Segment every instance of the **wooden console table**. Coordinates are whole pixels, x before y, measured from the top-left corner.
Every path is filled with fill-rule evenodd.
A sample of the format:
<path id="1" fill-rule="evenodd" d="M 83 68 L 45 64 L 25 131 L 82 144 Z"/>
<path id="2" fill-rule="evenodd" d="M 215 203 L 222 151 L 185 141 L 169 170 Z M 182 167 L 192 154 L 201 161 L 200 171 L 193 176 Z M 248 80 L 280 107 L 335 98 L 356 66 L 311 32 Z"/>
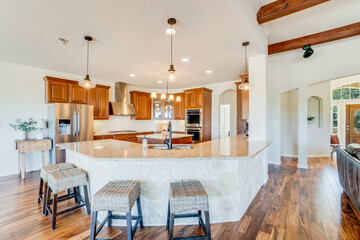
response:
<path id="1" fill-rule="evenodd" d="M 29 152 L 38 151 L 42 151 L 42 166 L 48 165 L 49 163 L 49 152 L 52 148 L 52 140 L 50 139 L 43 139 L 39 140 L 35 139 L 28 139 L 24 140 L 15 140 L 16 146 L 16 150 L 18 150 L 18 174 L 21 174 L 21 178 L 25 180 L 26 166 L 26 153 Z"/>

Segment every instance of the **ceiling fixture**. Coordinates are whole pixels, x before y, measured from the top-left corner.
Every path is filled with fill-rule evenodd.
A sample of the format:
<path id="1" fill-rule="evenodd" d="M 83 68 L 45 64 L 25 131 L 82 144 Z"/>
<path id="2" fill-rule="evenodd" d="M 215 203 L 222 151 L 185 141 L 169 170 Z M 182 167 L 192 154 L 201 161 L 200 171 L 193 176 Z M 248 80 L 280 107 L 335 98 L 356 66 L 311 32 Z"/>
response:
<path id="1" fill-rule="evenodd" d="M 184 58 L 183 57 L 182 62 L 189 62 L 189 59 L 188 58 Z"/>
<path id="2" fill-rule="evenodd" d="M 211 74 L 212 72 L 212 70 L 207 70 L 206 72 L 207 74 Z"/>
<path id="3" fill-rule="evenodd" d="M 310 44 L 306 45 L 305 45 L 301 48 L 306 51 L 304 53 L 303 55 L 303 58 L 307 58 L 311 56 L 314 52 L 314 50 L 312 49 Z"/>
<path id="4" fill-rule="evenodd" d="M 130 74 L 129 76 L 134 78 L 136 75 L 134 74 Z"/>
<path id="5" fill-rule="evenodd" d="M 239 89 L 244 90 L 248 90 L 251 86 L 249 82 L 248 68 L 247 55 L 247 47 L 250 43 L 247 41 L 242 43 L 242 47 L 243 45 L 245 49 L 245 65 L 244 70 L 245 68 L 245 73 L 244 75 L 240 75 L 241 80 L 242 78 L 242 82 L 239 86 Z"/>
<path id="6" fill-rule="evenodd" d="M 64 45 L 68 43 L 70 41 L 68 39 L 60 38 L 62 37 L 57 37 L 54 41 L 58 43 L 64 44 Z"/>
<path id="7" fill-rule="evenodd" d="M 166 33 L 170 35 L 172 35 L 176 33 L 176 30 L 171 28 L 170 28 L 166 30 Z"/>
<path id="8" fill-rule="evenodd" d="M 161 80 L 159 80 L 158 83 L 160 83 L 160 84 L 164 82 Z"/>
<path id="9" fill-rule="evenodd" d="M 86 76 L 83 81 L 79 81 L 79 85 L 85 88 L 91 89 L 89 88 L 95 88 L 96 86 L 96 84 L 90 80 L 89 73 L 88 74 L 89 66 L 89 44 L 91 40 L 92 42 L 92 37 L 90 36 L 84 36 L 84 38 L 87 42 L 87 69 Z"/>

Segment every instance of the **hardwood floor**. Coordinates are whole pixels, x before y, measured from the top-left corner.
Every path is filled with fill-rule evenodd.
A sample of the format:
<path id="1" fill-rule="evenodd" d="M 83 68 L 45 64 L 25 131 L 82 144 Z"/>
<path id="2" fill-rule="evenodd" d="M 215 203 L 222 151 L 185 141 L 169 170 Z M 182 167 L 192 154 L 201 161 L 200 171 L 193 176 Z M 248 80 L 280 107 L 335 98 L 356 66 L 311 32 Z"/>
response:
<path id="1" fill-rule="evenodd" d="M 336 166 L 333 160 L 329 158 L 315 158 L 309 159 L 309 169 L 305 170 L 297 169 L 297 160 L 284 158 L 281 165 L 269 165 L 269 180 L 260 190 L 241 220 L 237 222 L 217 224 L 211 226 L 213 239 L 221 240 L 236 239 L 317 239 L 360 239 L 360 222 L 350 207 L 338 181 Z M 90 216 L 86 214 L 85 208 L 59 216 L 56 230 L 51 231 L 50 218 L 42 216 L 40 205 L 37 204 L 37 195 L 39 180 L 39 172 L 27 173 L 27 179 L 21 180 L 18 176 L 0 177 L 0 239 L 89 239 Z M 167 233 L 164 227 L 146 227 L 142 230 L 138 229 L 135 235 L 135 239 L 167 239 Z M 98 237 L 107 238 L 126 238 L 126 227 L 117 227 L 109 228 L 105 227 Z M 177 226 L 175 230 L 175 236 L 182 234 L 190 235 L 203 234 L 197 226 Z M 71 203 L 63 203 L 60 208 L 73 203 L 70 199 Z"/>

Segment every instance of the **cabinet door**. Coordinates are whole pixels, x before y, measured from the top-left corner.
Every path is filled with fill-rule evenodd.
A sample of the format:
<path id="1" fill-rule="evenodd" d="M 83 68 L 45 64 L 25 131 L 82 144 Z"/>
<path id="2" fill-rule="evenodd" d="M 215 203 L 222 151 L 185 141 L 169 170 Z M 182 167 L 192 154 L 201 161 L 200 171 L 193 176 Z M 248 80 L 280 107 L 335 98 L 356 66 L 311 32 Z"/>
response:
<path id="1" fill-rule="evenodd" d="M 54 103 L 58 102 L 65 103 L 69 102 L 69 84 L 64 82 L 52 81 L 47 81 L 46 84 L 46 92 L 47 100 L 46 98 L 47 103 Z"/>
<path id="2" fill-rule="evenodd" d="M 94 109 L 94 118 L 95 120 L 98 116 L 98 88 L 93 88 L 88 90 L 88 99 L 87 104 L 93 105 Z"/>
<path id="3" fill-rule="evenodd" d="M 87 93 L 86 89 L 82 87 L 77 84 L 70 84 L 70 103 L 86 104 L 87 102 Z"/>
<path id="4" fill-rule="evenodd" d="M 193 92 L 186 92 L 185 95 L 185 107 L 188 108 L 192 108 L 194 105 L 194 101 L 193 97 L 194 99 L 193 95 L 194 96 Z"/>
<path id="5" fill-rule="evenodd" d="M 174 109 L 174 119 L 177 120 L 184 120 L 185 118 L 185 109 L 184 94 L 178 94 L 175 96 Z M 180 99 L 182 101 L 178 102 L 176 101 L 177 97 L 180 97 Z"/>
<path id="6" fill-rule="evenodd" d="M 109 89 L 102 88 L 98 88 L 98 110 L 97 119 L 108 119 L 109 117 Z"/>
<path id="7" fill-rule="evenodd" d="M 203 104 L 203 93 L 199 91 L 200 92 L 195 91 L 197 92 L 194 92 L 194 97 L 193 95 L 194 102 L 193 107 L 196 108 L 202 108 Z"/>
<path id="8" fill-rule="evenodd" d="M 151 120 L 151 97 L 146 95 L 144 97 L 144 112 L 143 119 L 146 120 Z"/>

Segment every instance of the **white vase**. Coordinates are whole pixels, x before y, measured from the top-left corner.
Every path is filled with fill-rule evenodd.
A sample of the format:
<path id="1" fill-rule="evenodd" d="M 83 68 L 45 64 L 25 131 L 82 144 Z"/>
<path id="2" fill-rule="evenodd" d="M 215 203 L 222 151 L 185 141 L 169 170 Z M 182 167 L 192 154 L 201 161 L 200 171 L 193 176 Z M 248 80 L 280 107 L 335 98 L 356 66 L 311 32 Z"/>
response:
<path id="1" fill-rule="evenodd" d="M 27 132 L 23 131 L 20 131 L 19 134 L 19 140 L 25 140 L 27 137 Z"/>

